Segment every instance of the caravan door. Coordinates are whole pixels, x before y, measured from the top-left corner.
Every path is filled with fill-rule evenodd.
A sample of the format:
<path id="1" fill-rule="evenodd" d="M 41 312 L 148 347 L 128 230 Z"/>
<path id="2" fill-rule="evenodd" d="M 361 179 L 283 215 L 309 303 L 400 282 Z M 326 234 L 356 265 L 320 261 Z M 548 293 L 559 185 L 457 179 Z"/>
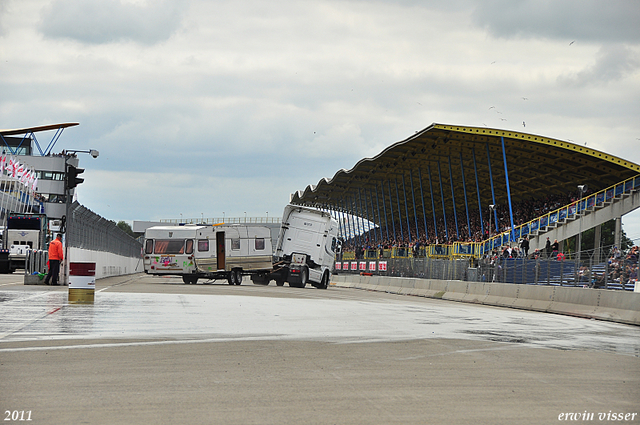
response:
<path id="1" fill-rule="evenodd" d="M 221 231 L 216 233 L 216 244 L 217 266 L 217 270 L 225 270 L 226 265 L 225 262 L 226 257 L 225 244 L 225 232 Z"/>

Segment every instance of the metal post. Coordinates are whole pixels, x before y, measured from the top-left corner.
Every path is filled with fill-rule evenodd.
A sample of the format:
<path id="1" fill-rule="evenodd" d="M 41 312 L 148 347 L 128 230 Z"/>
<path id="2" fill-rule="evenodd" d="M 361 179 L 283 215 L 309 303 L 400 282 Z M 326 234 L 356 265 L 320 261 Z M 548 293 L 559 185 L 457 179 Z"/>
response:
<path id="1" fill-rule="evenodd" d="M 375 188 L 375 193 L 377 209 L 379 225 L 379 231 L 381 244 L 384 240 L 384 239 L 382 231 L 382 218 L 380 214 L 379 201 L 379 199 L 377 189 L 377 183 L 376 181 Z M 385 222 L 386 220 L 386 212 L 385 214 Z"/>
<path id="2" fill-rule="evenodd" d="M 434 226 L 435 237 L 437 241 L 438 235 L 437 223 L 436 218 L 435 205 L 433 191 L 431 173 L 430 169 L 430 165 L 428 165 L 428 172 L 429 180 L 430 192 L 432 204 L 432 209 L 434 225 Z"/>
<path id="3" fill-rule="evenodd" d="M 392 196 L 391 191 L 390 180 L 388 180 L 388 186 L 390 202 L 390 210 L 392 221 L 393 235 L 394 235 L 393 239 L 395 240 L 397 238 L 395 226 L 395 222 L 393 210 L 392 201 Z"/>
<path id="4" fill-rule="evenodd" d="M 421 168 L 419 166 L 418 170 L 419 174 L 420 190 L 422 203 L 423 215 L 425 233 L 426 243 L 428 246 L 429 242 L 429 237 L 427 224 L 426 213 L 425 205 L 424 200 L 424 196 L 422 182 L 421 172 Z"/>
<path id="5" fill-rule="evenodd" d="M 457 215 L 455 196 L 453 183 L 453 179 L 451 163 L 451 156 L 448 156 L 449 173 L 451 190 L 452 194 L 452 200 L 453 210 L 454 220 L 456 227 L 456 236 L 458 240 L 460 239 Z"/>
<path id="6" fill-rule="evenodd" d="M 449 237 L 448 234 L 447 223 L 446 208 L 445 210 L 444 194 L 443 190 L 441 172 L 440 162 L 439 159 L 437 163 L 438 165 L 438 173 L 440 185 L 442 206 L 443 212 L 443 218 L 445 230 L 445 236 L 448 242 Z"/>
<path id="7" fill-rule="evenodd" d="M 403 171 L 402 178 L 403 193 L 404 197 L 405 211 L 407 222 L 407 229 L 409 241 L 410 243 L 412 238 L 411 236 L 410 223 L 408 209 L 408 204 L 406 192 L 405 180 L 404 176 L 404 172 Z"/>
<path id="8" fill-rule="evenodd" d="M 382 180 L 381 182 L 381 189 L 382 195 L 383 207 L 385 222 L 385 228 L 386 232 L 387 240 L 390 240 L 389 234 L 389 230 L 386 207 L 386 203 L 384 197 L 384 185 Z M 376 185 L 376 196 L 377 194 L 377 183 Z"/>
<path id="9" fill-rule="evenodd" d="M 464 171 L 462 154 L 460 151 L 460 158 L 461 172 L 463 188 L 465 207 L 467 222 L 469 237 L 469 238 L 472 242 L 473 239 L 471 231 L 470 219 L 469 214 L 469 209 L 467 197 L 466 186 Z"/>
<path id="10" fill-rule="evenodd" d="M 475 148 L 472 148 L 472 153 L 473 157 L 474 169 L 476 186 L 478 201 L 479 214 L 480 222 L 480 227 L 482 238 L 483 241 L 484 239 L 484 230 L 481 201 L 481 197 L 480 192 L 478 175 L 477 168 L 475 152 Z M 490 217 L 489 220 L 490 222 Z"/>
<path id="11" fill-rule="evenodd" d="M 515 229 L 513 218 L 512 204 L 510 192 L 510 186 L 509 182 L 507 162 L 505 145 L 503 137 L 501 135 L 501 140 L 503 156 L 503 159 L 505 171 L 506 186 L 507 192 L 508 202 L 510 217 L 511 226 L 510 233 L 510 240 L 515 242 L 514 227 Z"/>
<path id="12" fill-rule="evenodd" d="M 410 182 L 412 195 L 413 205 L 414 215 L 416 230 L 416 240 L 419 240 L 419 233 L 417 213 L 415 201 L 415 193 L 413 184 L 412 173 L 410 168 L 409 172 L 410 176 Z"/>
<path id="13" fill-rule="evenodd" d="M 495 193 L 494 188 L 494 184 L 492 174 L 491 162 L 490 155 L 489 145 L 490 144 L 486 143 L 487 156 L 488 162 L 489 175 L 491 188 L 492 198 L 492 205 L 496 205 Z M 496 233 L 500 233 L 498 220 L 497 216 L 497 213 L 494 207 L 493 211 Z"/>
<path id="14" fill-rule="evenodd" d="M 401 241 L 404 241 L 403 229 L 402 224 L 401 209 L 400 205 L 399 194 L 397 178 L 395 178 L 396 194 L 399 217 L 399 220 L 401 237 Z"/>

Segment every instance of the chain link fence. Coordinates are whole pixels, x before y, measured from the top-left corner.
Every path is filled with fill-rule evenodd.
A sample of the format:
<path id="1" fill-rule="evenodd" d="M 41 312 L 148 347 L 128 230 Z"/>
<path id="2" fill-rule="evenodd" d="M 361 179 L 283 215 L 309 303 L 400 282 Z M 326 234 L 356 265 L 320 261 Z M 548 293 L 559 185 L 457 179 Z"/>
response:
<path id="1" fill-rule="evenodd" d="M 106 219 L 102 217 L 81 205 L 75 201 L 70 207 L 70 220 L 67 221 L 67 229 L 69 246 L 88 250 L 108 252 L 126 257 L 139 258 L 141 255 L 142 244 L 118 227 L 115 222 Z"/>

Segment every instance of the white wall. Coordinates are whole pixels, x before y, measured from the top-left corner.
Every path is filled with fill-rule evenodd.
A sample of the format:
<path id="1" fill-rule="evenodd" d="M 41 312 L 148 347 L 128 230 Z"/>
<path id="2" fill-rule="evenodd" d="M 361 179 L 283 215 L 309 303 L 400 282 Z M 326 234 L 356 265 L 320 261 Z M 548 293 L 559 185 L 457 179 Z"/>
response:
<path id="1" fill-rule="evenodd" d="M 107 252 L 86 250 L 72 247 L 70 249 L 69 258 L 70 262 L 96 262 L 96 279 L 107 277 L 138 273 L 144 271 L 142 260 L 141 258 L 134 258 L 121 256 Z"/>

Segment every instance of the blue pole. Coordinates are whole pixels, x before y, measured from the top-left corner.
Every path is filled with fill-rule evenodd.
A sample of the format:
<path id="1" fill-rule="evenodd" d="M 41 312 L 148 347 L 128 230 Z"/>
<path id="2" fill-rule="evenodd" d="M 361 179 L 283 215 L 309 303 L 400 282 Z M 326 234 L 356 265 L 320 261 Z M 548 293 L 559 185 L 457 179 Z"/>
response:
<path id="1" fill-rule="evenodd" d="M 469 212 L 469 208 L 466 189 L 466 185 L 464 171 L 463 163 L 462 152 L 460 152 L 460 159 L 461 171 L 463 186 L 465 205 L 466 214 L 468 230 L 470 240 L 472 241 L 473 239 L 471 231 Z"/>
<path id="2" fill-rule="evenodd" d="M 438 236 L 438 231 L 436 218 L 435 205 L 433 191 L 431 173 L 430 166 L 428 163 L 428 172 L 429 180 L 430 192 L 432 204 L 432 212 L 433 214 L 434 228 L 435 237 L 437 240 Z"/>
<path id="3" fill-rule="evenodd" d="M 454 220 L 456 227 L 456 236 L 458 240 L 460 239 L 458 223 L 457 216 L 456 204 L 454 191 L 453 180 L 452 170 L 451 163 L 451 157 L 449 154 L 448 158 L 449 172 L 450 179 L 450 183 L 452 195 L 452 200 L 454 216 Z"/>
<path id="4" fill-rule="evenodd" d="M 389 230 L 386 207 L 386 202 L 384 196 L 384 185 L 382 180 L 381 182 L 381 190 L 382 194 L 383 208 L 385 220 L 385 224 L 387 240 L 388 241 L 390 240 L 389 231 Z M 377 193 L 377 188 L 376 191 Z"/>
<path id="5" fill-rule="evenodd" d="M 366 234 L 365 227 L 364 218 L 362 207 L 362 202 L 360 194 L 360 190 L 358 187 L 358 194 L 357 207 L 359 207 L 358 214 L 359 220 L 361 225 L 362 233 L 361 240 L 363 243 L 363 247 L 365 246 L 367 241 L 365 237 L 365 232 Z"/>
<path id="6" fill-rule="evenodd" d="M 492 197 L 493 205 L 495 206 L 496 204 L 494 186 L 493 178 L 492 177 L 492 172 L 490 154 L 488 142 L 486 145 L 488 161 L 489 170 L 489 174 L 491 186 Z M 497 212 L 495 208 L 494 209 L 494 217 L 496 234 L 500 232 L 498 225 Z"/>
<path id="7" fill-rule="evenodd" d="M 402 223 L 401 210 L 399 198 L 399 192 L 397 178 L 396 176 L 395 181 L 396 191 L 397 203 L 399 215 L 399 220 L 401 236 L 401 241 L 403 242 L 404 240 Z"/>
<path id="8" fill-rule="evenodd" d="M 410 181 L 412 196 L 414 215 L 414 217 L 416 229 L 416 240 L 419 240 L 419 232 L 418 221 L 416 205 L 415 200 L 415 194 L 412 176 L 412 172 L 410 168 L 409 170 L 410 176 Z"/>
<path id="9" fill-rule="evenodd" d="M 365 225 L 364 220 L 366 220 L 366 232 L 369 243 L 371 242 L 371 236 L 370 221 L 368 212 L 368 208 L 366 200 L 366 191 L 364 192 L 365 198 L 364 196 L 363 225 L 364 223 Z M 360 188 L 358 188 L 358 194 L 360 201 L 361 209 L 362 211 L 362 203 L 363 205 L 362 196 L 360 190 Z"/>
<path id="10" fill-rule="evenodd" d="M 477 168 L 475 152 L 475 148 L 472 148 L 475 177 L 476 186 L 478 201 L 479 214 L 480 222 L 482 239 L 484 240 L 483 217 L 482 213 L 481 194 L 480 196 L 479 182 Z"/>
<path id="11" fill-rule="evenodd" d="M 438 173 L 440 185 L 440 190 L 443 212 L 445 232 L 445 236 L 448 242 L 449 237 L 448 236 L 447 221 L 445 205 L 444 199 L 444 195 L 442 183 L 441 172 L 440 162 L 439 159 L 437 163 L 438 165 Z"/>
<path id="12" fill-rule="evenodd" d="M 375 193 L 377 209 L 379 225 L 379 232 L 380 242 L 382 243 L 384 239 L 382 231 L 382 218 L 380 212 L 379 203 L 379 199 L 377 189 L 377 183 L 376 181 L 375 188 Z M 385 219 L 386 221 L 386 216 Z"/>
<path id="13" fill-rule="evenodd" d="M 392 221 L 392 225 L 394 237 L 394 241 L 397 237 L 395 226 L 395 222 L 393 210 L 392 201 L 392 195 L 390 183 L 390 180 L 388 180 L 388 186 L 390 201 L 390 208 Z"/>
<path id="14" fill-rule="evenodd" d="M 510 217 L 511 227 L 511 241 L 515 243 L 514 230 L 514 225 L 510 189 L 507 165 L 506 151 L 505 146 L 504 139 L 501 135 L 501 140 L 503 156 L 503 160 L 505 169 L 506 187 L 507 191 L 508 201 Z"/>
<path id="15" fill-rule="evenodd" d="M 424 200 L 424 196 L 422 182 L 421 172 L 421 168 L 419 166 L 418 170 L 419 174 L 420 189 L 422 204 L 423 211 L 423 215 L 425 234 L 426 242 L 428 245 L 429 238 L 428 229 L 427 225 L 426 212 Z"/>
<path id="16" fill-rule="evenodd" d="M 407 222 L 407 227 L 409 242 L 410 242 L 412 238 L 411 236 L 410 223 L 408 209 L 408 204 L 407 199 L 405 182 L 404 173 L 402 175 L 402 182 L 404 198 L 405 206 L 405 211 Z"/>

